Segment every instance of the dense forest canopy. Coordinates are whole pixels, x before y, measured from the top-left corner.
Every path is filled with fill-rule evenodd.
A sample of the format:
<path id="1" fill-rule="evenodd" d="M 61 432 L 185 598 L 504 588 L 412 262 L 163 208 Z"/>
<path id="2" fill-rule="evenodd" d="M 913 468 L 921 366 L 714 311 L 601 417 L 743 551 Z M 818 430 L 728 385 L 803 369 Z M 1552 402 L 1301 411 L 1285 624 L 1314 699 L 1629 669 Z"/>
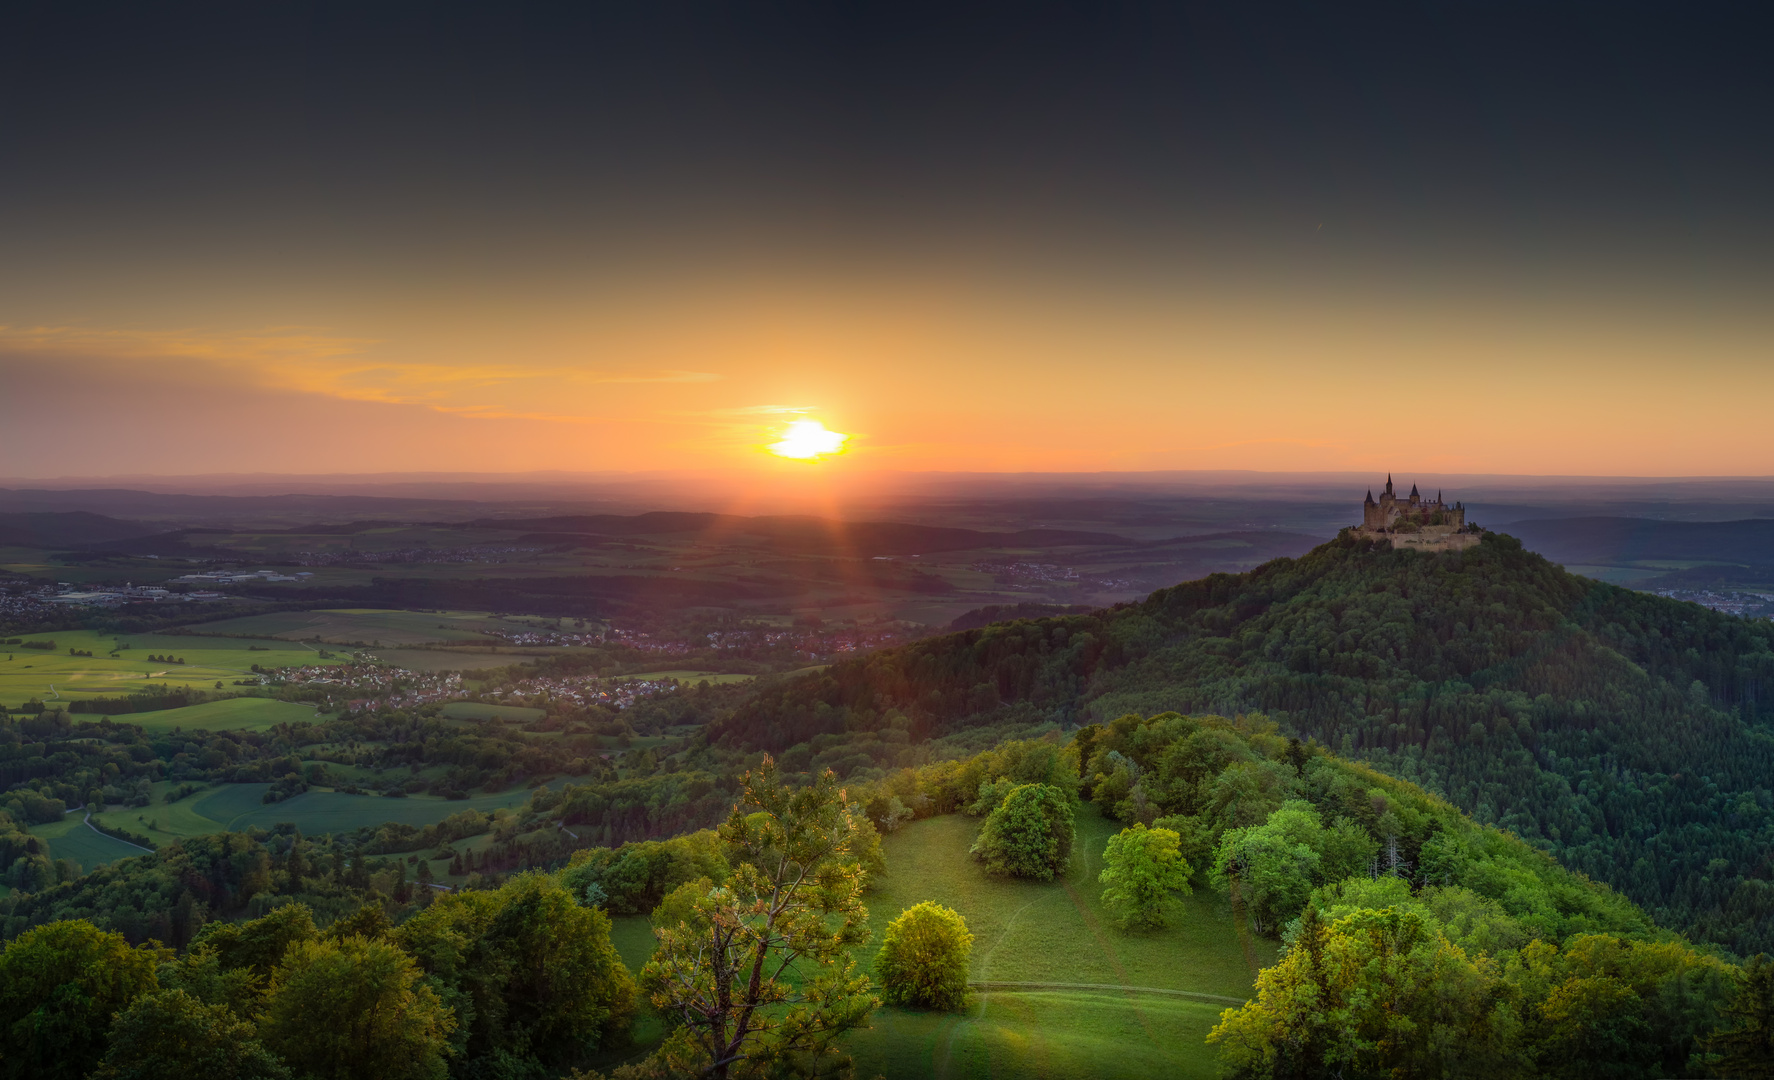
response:
<path id="1" fill-rule="evenodd" d="M 1506 536 L 1491 534 L 1476 548 L 1446 555 L 1400 551 L 1345 536 L 1295 560 L 1281 558 L 1241 575 L 1212 575 L 1106 611 L 992 625 L 879 652 L 794 681 L 768 686 L 716 726 L 716 739 L 795 757 L 853 733 L 958 739 L 971 729 L 1011 730 L 1160 712 L 1268 713 L 1287 731 L 1438 791 L 1479 820 L 1508 829 L 1634 898 L 1662 922 L 1748 954 L 1774 945 L 1774 627 L 1568 574 Z"/>

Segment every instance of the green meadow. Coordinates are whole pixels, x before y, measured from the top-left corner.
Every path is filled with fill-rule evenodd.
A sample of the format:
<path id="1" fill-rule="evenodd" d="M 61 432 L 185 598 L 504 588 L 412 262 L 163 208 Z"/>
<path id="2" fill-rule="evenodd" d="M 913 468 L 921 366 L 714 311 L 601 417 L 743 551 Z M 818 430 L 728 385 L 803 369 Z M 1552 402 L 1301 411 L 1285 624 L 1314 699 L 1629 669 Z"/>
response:
<path id="1" fill-rule="evenodd" d="M 157 688 L 213 689 L 218 680 L 230 689 L 234 680 L 252 677 L 251 666 L 277 667 L 342 662 L 343 658 L 323 661 L 311 647 L 284 641 L 153 634 L 115 635 L 84 630 L 25 635 L 24 641 L 54 641 L 55 649 L 39 650 L 15 646 L 0 646 L 0 704 L 15 707 L 34 697 L 48 703 L 104 697 L 121 697 Z M 168 655 L 185 663 L 169 663 L 148 658 Z M 69 655 L 69 649 L 93 653 L 91 657 Z"/>
<path id="2" fill-rule="evenodd" d="M 242 697 L 209 702 L 180 708 L 119 715 L 112 718 L 118 722 L 138 725 L 149 731 L 170 731 L 175 729 L 232 730 L 264 731 L 283 723 L 317 722 L 324 717 L 312 705 L 254 697 Z"/>
<path id="3" fill-rule="evenodd" d="M 873 939 L 856 957 L 867 968 L 887 923 L 915 902 L 936 901 L 960 912 L 974 935 L 971 978 L 981 985 L 965 1013 L 947 1014 L 884 1006 L 874 1012 L 871 1027 L 849 1038 L 859 1076 L 903 1077 L 1072 1079 L 1216 1076 L 1215 1055 L 1203 1040 L 1222 1012 L 1251 995 L 1257 969 L 1276 960 L 1276 946 L 1262 938 L 1240 943 L 1229 907 L 1218 895 L 1200 887 L 1168 929 L 1131 935 L 1115 929 L 1100 905 L 1102 852 L 1118 826 L 1086 805 L 1079 814 L 1073 866 L 1064 880 L 1042 883 L 989 878 L 967 854 L 980 821 L 956 814 L 913 823 L 884 839 L 888 873 L 866 897 Z M 614 942 L 626 962 L 638 971 L 654 947 L 645 917 L 615 918 Z"/>

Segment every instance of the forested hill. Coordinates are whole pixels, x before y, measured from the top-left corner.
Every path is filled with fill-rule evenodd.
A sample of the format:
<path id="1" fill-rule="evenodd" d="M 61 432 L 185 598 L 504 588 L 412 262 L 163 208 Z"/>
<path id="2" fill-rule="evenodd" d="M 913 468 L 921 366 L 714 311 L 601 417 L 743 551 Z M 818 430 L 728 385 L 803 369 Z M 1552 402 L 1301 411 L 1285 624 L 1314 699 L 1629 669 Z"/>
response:
<path id="1" fill-rule="evenodd" d="M 1476 549 L 1442 555 L 1393 550 L 1344 536 L 1296 560 L 1278 559 L 1241 575 L 1216 575 L 1154 593 L 1146 601 L 1100 612 L 991 625 L 872 654 L 763 691 L 715 733 L 729 743 L 782 751 L 823 733 L 899 728 L 914 740 L 976 727 L 1105 719 L 1126 713 L 1263 711 L 1291 731 L 1443 793 L 1463 809 L 1555 852 L 1568 865 L 1617 886 L 1666 924 L 1747 954 L 1774 947 L 1774 627 L 1573 576 L 1504 535 L 1489 534 Z"/>

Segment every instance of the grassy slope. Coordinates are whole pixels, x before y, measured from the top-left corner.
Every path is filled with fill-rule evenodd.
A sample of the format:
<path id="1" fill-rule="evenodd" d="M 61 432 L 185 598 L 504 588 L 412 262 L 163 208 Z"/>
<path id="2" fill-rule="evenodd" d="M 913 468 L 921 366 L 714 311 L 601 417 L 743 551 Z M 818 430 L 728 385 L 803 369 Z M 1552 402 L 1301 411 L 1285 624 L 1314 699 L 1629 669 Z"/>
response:
<path id="1" fill-rule="evenodd" d="M 118 722 L 138 725 L 151 732 L 170 731 L 174 729 L 239 730 L 265 731 L 281 723 L 317 722 L 322 718 L 311 705 L 252 697 L 243 697 L 210 702 L 182 708 L 121 715 L 113 718 Z"/>
<path id="2" fill-rule="evenodd" d="M 76 810 L 67 814 L 62 821 L 32 827 L 30 831 L 48 842 L 52 858 L 69 860 L 79 865 L 84 873 L 100 865 L 143 854 L 138 848 L 97 832 L 84 824 L 84 810 Z"/>
<path id="3" fill-rule="evenodd" d="M 966 854 L 980 822 L 956 814 L 915 823 L 884 839 L 889 872 L 867 899 L 875 942 L 858 953 L 860 964 L 869 963 L 886 923 L 914 903 L 931 899 L 961 912 L 975 936 L 972 974 L 975 981 L 1108 984 L 1183 991 L 1242 1000 L 1252 991 L 1256 966 L 1274 962 L 1274 943 L 1253 939 L 1249 959 L 1239 944 L 1227 905 L 1204 889 L 1189 899 L 1174 927 L 1154 934 L 1127 935 L 1112 928 L 1098 902 L 1102 849 L 1118 826 L 1086 807 L 1080 815 L 1073 868 L 1065 880 L 1049 884 L 991 879 Z M 872 1027 L 850 1038 L 859 1076 L 904 1077 L 1209 1077 L 1215 1074 L 1214 1056 L 1202 1041 L 1226 1004 L 1161 994 L 1079 989 L 996 989 L 978 993 L 966 1014 L 936 1014 L 885 1006 L 875 1012 Z M 637 971 L 654 947 L 645 918 L 614 919 L 613 940 L 626 962 Z"/>
<path id="4" fill-rule="evenodd" d="M 461 800 L 417 796 L 401 799 L 323 791 L 309 791 L 278 803 L 265 804 L 259 801 L 268 784 L 230 784 L 209 795 L 199 797 L 192 809 L 198 814 L 217 822 L 217 829 L 242 830 L 251 827 L 269 828 L 279 823 L 292 823 L 307 835 L 349 830 L 363 826 L 397 822 L 417 826 L 432 824 L 451 815 L 472 809 L 485 811 L 522 805 L 531 795 L 527 789 Z"/>

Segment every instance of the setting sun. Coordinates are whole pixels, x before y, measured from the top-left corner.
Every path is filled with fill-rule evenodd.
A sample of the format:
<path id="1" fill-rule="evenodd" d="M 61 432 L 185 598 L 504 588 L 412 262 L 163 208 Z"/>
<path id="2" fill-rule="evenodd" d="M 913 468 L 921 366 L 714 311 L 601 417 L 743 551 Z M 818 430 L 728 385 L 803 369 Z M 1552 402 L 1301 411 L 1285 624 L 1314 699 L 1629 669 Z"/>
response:
<path id="1" fill-rule="evenodd" d="M 779 441 L 766 447 L 770 452 L 781 457 L 805 460 L 815 460 L 842 452 L 849 435 L 829 430 L 818 420 L 803 419 L 790 422 Z"/>

